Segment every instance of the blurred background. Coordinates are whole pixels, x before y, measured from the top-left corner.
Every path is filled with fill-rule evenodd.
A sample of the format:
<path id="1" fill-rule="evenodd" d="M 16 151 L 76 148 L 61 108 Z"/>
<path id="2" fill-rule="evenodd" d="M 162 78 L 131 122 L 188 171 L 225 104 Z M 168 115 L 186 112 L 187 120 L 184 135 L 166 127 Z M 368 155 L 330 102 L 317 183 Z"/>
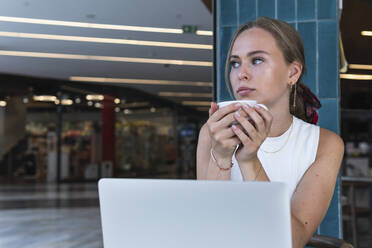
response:
<path id="1" fill-rule="evenodd" d="M 197 139 L 200 128 L 207 119 L 210 102 L 216 98 L 215 35 L 214 1 L 210 0 L 106 0 L 53 1 L 47 0 L 1 0 L 0 17 L 0 220 L 0 246 L 9 247 L 102 247 L 97 185 L 99 178 L 105 177 L 128 178 L 161 178 L 196 179 L 195 159 Z M 371 177 L 372 108 L 372 51 L 370 47 L 372 43 L 372 2 L 368 0 L 339 0 L 340 32 L 340 109 L 341 135 L 347 145 L 341 174 L 343 178 L 342 187 L 343 237 L 357 247 L 372 247 Z M 307 0 L 311 5 L 321 0 Z"/>

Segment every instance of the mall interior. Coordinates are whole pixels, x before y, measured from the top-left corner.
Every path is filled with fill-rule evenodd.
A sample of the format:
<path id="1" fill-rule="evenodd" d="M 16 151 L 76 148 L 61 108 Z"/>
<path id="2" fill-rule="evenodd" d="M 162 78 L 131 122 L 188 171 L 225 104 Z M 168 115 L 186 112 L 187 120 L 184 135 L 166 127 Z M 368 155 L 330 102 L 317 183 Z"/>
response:
<path id="1" fill-rule="evenodd" d="M 196 148 L 200 129 L 208 119 L 211 101 L 228 100 L 229 96 L 224 85 L 224 66 L 228 45 L 237 26 L 258 16 L 267 16 L 287 21 L 298 30 L 304 41 L 308 69 L 304 81 L 321 100 L 322 107 L 319 111 L 319 126 L 331 129 L 341 136 L 345 144 L 345 153 L 334 196 L 328 214 L 316 233 L 341 239 L 357 247 L 372 247 L 372 97 L 372 39 L 372 0 L 161 0 L 157 1 L 135 0 L 108 1 L 90 0 L 73 1 L 23 0 L 1 0 L 0 13 L 0 247 L 103 247 L 97 181 L 102 178 L 196 179 Z"/>

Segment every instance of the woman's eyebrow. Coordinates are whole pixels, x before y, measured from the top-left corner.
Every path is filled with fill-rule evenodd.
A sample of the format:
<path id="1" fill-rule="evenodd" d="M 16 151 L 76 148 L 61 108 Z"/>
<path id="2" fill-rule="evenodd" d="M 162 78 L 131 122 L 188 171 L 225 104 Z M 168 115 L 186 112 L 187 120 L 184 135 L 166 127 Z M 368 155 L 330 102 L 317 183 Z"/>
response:
<path id="1" fill-rule="evenodd" d="M 261 53 L 269 55 L 269 53 L 263 50 L 254 50 L 256 51 L 252 51 L 248 53 L 247 52 L 247 57 L 253 56 L 253 55 Z M 239 58 L 239 56 L 237 55 L 232 54 L 229 58 L 231 59 L 235 58 Z"/>
<path id="2" fill-rule="evenodd" d="M 230 55 L 229 59 L 238 58 L 240 57 L 236 55 Z"/>
<path id="3" fill-rule="evenodd" d="M 269 53 L 265 51 L 261 50 L 254 50 L 256 51 L 252 51 L 248 53 L 247 54 L 248 57 L 259 53 L 263 53 L 269 55 Z"/>

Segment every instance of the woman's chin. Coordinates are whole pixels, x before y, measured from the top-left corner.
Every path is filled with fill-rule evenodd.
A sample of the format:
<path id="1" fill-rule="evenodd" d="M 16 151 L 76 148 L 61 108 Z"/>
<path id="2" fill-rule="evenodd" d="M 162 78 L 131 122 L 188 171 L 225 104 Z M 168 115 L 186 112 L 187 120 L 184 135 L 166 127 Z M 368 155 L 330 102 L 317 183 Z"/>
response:
<path id="1" fill-rule="evenodd" d="M 258 100 L 252 97 L 248 97 L 236 96 L 236 100 L 247 100 L 252 101 L 256 101 Z"/>

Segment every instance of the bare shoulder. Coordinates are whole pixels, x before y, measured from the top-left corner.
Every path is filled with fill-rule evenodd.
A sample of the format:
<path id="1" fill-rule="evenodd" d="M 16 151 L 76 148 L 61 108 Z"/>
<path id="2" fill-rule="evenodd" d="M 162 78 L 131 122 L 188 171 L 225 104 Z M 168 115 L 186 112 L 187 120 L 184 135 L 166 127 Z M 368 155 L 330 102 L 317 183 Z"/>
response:
<path id="1" fill-rule="evenodd" d="M 318 146 L 317 159 L 320 158 L 330 160 L 342 160 L 342 159 L 344 152 L 344 143 L 341 137 L 337 134 L 327 129 L 321 128 L 320 129 L 319 144 Z M 338 167 L 341 163 L 335 163 Z"/>
<path id="2" fill-rule="evenodd" d="M 320 128 L 319 146 L 321 149 L 319 150 L 325 150 L 323 149 L 329 150 L 327 149 L 338 150 L 344 150 L 344 143 L 341 137 L 337 134 L 332 131 L 328 130 L 329 129 Z"/>

